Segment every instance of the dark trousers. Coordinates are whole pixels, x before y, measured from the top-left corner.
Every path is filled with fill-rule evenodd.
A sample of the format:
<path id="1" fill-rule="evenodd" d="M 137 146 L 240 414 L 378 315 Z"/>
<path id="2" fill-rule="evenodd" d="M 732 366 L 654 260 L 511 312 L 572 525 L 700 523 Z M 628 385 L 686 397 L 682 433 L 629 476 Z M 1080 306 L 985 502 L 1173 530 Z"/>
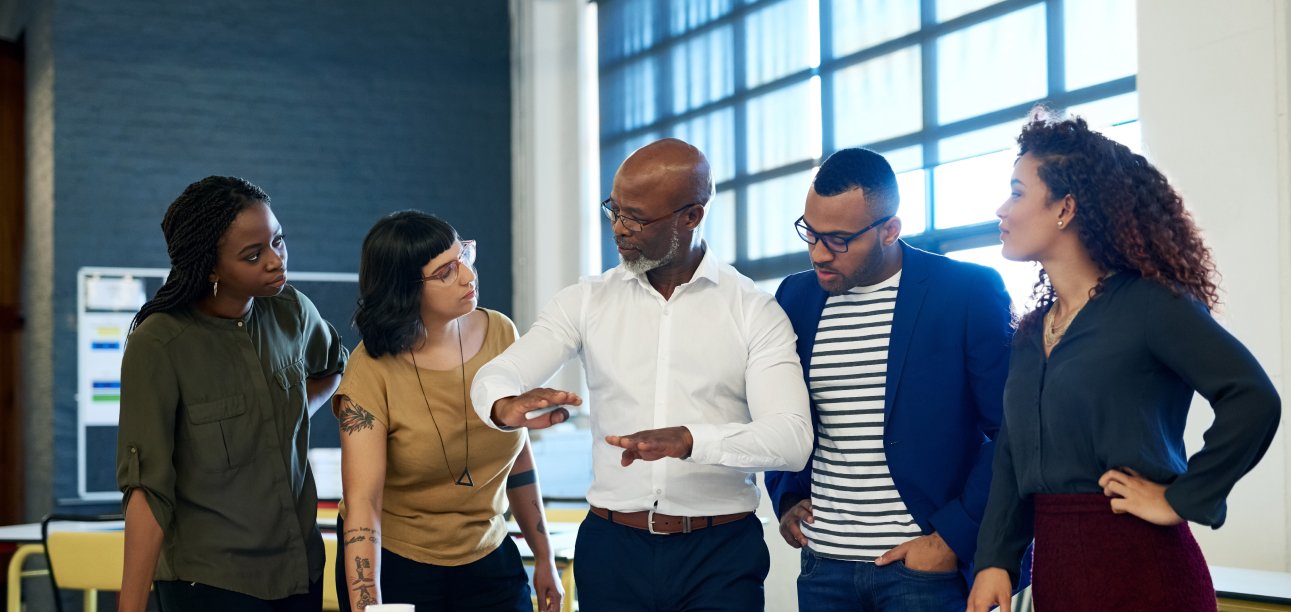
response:
<path id="1" fill-rule="evenodd" d="M 442 566 L 422 563 L 408 559 L 383 548 L 381 552 L 380 573 L 382 603 L 406 603 L 415 605 L 417 612 L 533 612 L 532 596 L 526 571 L 514 541 L 508 536 L 497 548 L 481 559 L 463 566 Z M 336 572 L 337 597 L 342 612 L 351 612 L 344 562 L 344 540 L 338 537 Z M 337 533 L 344 534 L 343 520 L 338 518 Z"/>
<path id="2" fill-rule="evenodd" d="M 763 610 L 765 605 L 764 581 L 768 573 L 770 561 L 761 523 L 754 515 L 728 524 L 704 528 L 688 534 L 654 535 L 642 530 L 615 524 L 590 512 L 580 527 L 576 544 L 575 579 L 580 610 L 584 612 L 688 612 L 711 611 L 750 612 Z"/>
<path id="3" fill-rule="evenodd" d="M 311 584 L 309 593 L 295 595 L 275 600 L 263 600 L 244 594 L 198 583 L 183 581 L 155 581 L 161 611 L 166 612 L 224 612 L 232 610 L 251 612 L 318 612 L 322 607 L 322 576 Z"/>

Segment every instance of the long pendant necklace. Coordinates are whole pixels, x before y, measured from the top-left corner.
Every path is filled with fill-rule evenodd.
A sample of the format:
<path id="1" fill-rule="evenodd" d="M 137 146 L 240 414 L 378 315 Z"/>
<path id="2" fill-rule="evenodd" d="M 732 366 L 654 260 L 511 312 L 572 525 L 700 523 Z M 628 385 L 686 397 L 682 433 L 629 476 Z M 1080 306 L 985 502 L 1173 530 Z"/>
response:
<path id="1" fill-rule="evenodd" d="M 463 472 L 453 480 L 455 485 L 468 487 L 473 487 L 473 480 L 469 471 L 469 422 L 467 418 L 467 411 L 465 371 L 465 363 L 460 318 L 456 322 L 459 345 L 459 356 L 461 360 L 461 368 L 463 420 L 463 425 L 466 451 Z M 430 405 L 424 389 L 415 357 L 415 351 L 410 351 L 421 394 L 431 418 L 441 445 L 441 449 L 450 478 L 453 478 L 453 472 L 449 461 L 443 436 Z"/>

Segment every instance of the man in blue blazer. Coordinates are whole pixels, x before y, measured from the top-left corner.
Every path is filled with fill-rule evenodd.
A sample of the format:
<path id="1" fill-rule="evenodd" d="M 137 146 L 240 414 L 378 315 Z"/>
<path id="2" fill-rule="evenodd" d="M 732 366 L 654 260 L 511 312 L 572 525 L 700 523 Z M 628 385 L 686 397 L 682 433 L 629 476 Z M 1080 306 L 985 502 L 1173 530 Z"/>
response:
<path id="1" fill-rule="evenodd" d="M 786 542 L 804 550 L 798 588 L 800 610 L 964 610 L 979 524 L 988 496 L 994 435 L 998 432 L 1012 330 L 1010 300 L 996 271 L 918 250 L 901 241 L 896 178 L 885 158 L 866 149 L 846 149 L 833 154 L 820 168 L 807 195 L 804 214 L 795 227 L 807 244 L 814 269 L 785 278 L 775 295 L 797 332 L 797 348 L 809 389 L 816 440 L 812 461 L 801 472 L 767 472 L 766 483 Z"/>

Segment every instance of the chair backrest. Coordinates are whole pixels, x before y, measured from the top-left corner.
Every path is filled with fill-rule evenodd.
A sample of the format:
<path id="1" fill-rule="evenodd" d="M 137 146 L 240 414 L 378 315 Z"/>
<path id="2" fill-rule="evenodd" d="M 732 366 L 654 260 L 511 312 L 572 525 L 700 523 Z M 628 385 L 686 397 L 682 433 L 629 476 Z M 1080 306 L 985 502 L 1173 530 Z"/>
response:
<path id="1" fill-rule="evenodd" d="M 120 591 L 123 572 L 124 546 L 124 531 L 99 532 L 77 531 L 55 531 L 50 533 L 46 543 L 47 556 L 60 588 L 82 590 L 91 589 Z"/>
<path id="2" fill-rule="evenodd" d="M 51 514 L 42 521 L 42 539 L 49 565 L 49 574 L 57 609 L 61 612 L 62 608 L 59 588 L 86 590 L 92 589 L 118 591 L 121 587 L 124 557 L 124 531 L 106 525 L 101 529 L 60 530 L 56 525 L 51 531 L 51 523 L 67 522 L 82 523 L 97 523 L 121 521 L 125 518 L 121 514 L 98 515 Z"/>

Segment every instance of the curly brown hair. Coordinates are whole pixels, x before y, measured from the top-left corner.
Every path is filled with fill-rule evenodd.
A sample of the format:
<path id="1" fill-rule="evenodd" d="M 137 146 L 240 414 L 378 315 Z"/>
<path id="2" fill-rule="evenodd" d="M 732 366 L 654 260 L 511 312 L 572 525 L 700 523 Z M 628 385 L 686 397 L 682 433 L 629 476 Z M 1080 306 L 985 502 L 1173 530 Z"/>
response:
<path id="1" fill-rule="evenodd" d="M 1216 269 L 1210 252 L 1183 201 L 1161 172 L 1141 155 L 1089 128 L 1084 118 L 1062 119 L 1043 106 L 1034 110 L 1018 138 L 1019 157 L 1029 154 L 1038 162 L 1038 174 L 1055 200 L 1070 194 L 1077 203 L 1075 231 L 1093 261 L 1108 273 L 1131 272 L 1164 285 L 1176 295 L 1188 294 L 1213 309 L 1219 302 Z M 1042 269 L 1033 296 L 1036 307 L 1023 318 L 1019 328 L 1030 328 L 1055 300 L 1054 289 Z M 1101 281 L 1092 294 L 1097 295 L 1102 289 Z"/>

